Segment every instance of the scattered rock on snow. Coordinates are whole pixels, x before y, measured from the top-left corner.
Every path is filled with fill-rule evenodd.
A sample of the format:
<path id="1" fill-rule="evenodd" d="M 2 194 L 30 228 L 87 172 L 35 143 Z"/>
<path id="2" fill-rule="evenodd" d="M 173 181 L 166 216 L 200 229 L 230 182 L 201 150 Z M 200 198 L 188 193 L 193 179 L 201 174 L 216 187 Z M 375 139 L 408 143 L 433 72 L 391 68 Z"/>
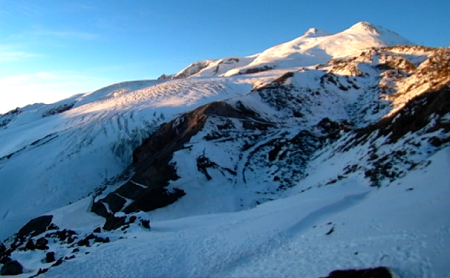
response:
<path id="1" fill-rule="evenodd" d="M 334 227 L 333 227 L 325 234 L 328 235 L 329 235 L 333 233 L 334 231 Z"/>
<path id="2" fill-rule="evenodd" d="M 1 269 L 1 275 L 17 275 L 23 273 L 23 267 L 18 261 L 14 260 L 6 263 L 5 263 Z"/>

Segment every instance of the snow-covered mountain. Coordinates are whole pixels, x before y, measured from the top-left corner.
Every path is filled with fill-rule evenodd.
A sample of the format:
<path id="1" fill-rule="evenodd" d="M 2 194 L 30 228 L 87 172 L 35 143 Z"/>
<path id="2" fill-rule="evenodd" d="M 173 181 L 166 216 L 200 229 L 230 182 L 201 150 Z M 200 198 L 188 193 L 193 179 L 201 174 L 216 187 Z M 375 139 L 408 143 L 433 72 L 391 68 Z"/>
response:
<path id="1" fill-rule="evenodd" d="M 217 60 L 206 60 L 193 63 L 172 77 L 173 78 L 183 78 L 191 76 L 212 76 L 217 75 L 230 76 L 238 74 L 247 74 L 280 68 L 290 68 L 310 66 L 326 62 L 333 58 L 337 58 L 347 56 L 372 47 L 379 47 L 401 45 L 415 45 L 413 43 L 394 32 L 382 27 L 366 22 L 359 22 L 348 29 L 336 34 L 332 34 L 325 31 L 314 28 L 310 28 L 304 35 L 293 40 L 270 48 L 258 54 L 240 58 L 237 57 Z"/>
<path id="2" fill-rule="evenodd" d="M 336 35 L 312 28 L 301 37 L 251 56 L 195 62 L 178 73 L 154 80 L 119 83 L 49 105 L 37 104 L 17 109 L 0 116 L 0 226 L 2 274 L 24 272 L 18 276 L 79 277 L 324 277 L 335 269 L 387 267 L 401 277 L 447 277 L 450 273 L 446 259 L 450 254 L 450 225 L 446 216 L 450 211 L 450 180 L 446 178 L 450 163 L 450 49 L 417 46 L 390 30 L 363 21 Z"/>

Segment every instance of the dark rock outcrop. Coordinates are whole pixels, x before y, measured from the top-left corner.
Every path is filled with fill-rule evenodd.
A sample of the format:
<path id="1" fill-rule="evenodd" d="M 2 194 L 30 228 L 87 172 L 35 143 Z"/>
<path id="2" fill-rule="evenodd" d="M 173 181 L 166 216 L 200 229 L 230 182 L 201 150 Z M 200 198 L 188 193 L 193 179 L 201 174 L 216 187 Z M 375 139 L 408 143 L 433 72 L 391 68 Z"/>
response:
<path id="1" fill-rule="evenodd" d="M 179 189 L 168 190 L 164 187 L 168 186 L 170 181 L 179 179 L 174 166 L 170 163 L 173 153 L 183 148 L 185 143 L 189 142 L 191 138 L 201 130 L 210 116 L 227 117 L 245 119 L 247 118 L 258 119 L 258 114 L 244 106 L 242 103 L 237 103 L 234 107 L 225 102 L 220 101 L 210 103 L 200 107 L 168 123 L 161 126 L 157 131 L 144 141 L 140 147 L 136 148 L 133 154 L 133 165 L 135 169 L 135 173 L 133 177 L 114 192 L 109 194 L 104 198 L 94 203 L 92 207 L 92 211 L 110 220 L 105 223 L 105 229 L 116 229 L 118 224 L 123 224 L 113 217 L 112 213 L 119 211 L 130 213 L 138 211 L 149 211 L 169 205 L 185 195 L 184 191 Z M 124 207 L 126 202 L 124 198 L 134 200 L 128 206 Z M 105 205 L 108 204 L 110 211 L 109 213 Z"/>
<path id="2" fill-rule="evenodd" d="M 150 229 L 150 220 L 147 220 L 141 219 L 140 224 L 141 222 L 141 226 L 147 229 Z"/>
<path id="3" fill-rule="evenodd" d="M 8 275 L 15 275 L 22 274 L 23 272 L 23 267 L 18 261 L 14 260 L 6 263 L 5 263 L 1 269 L 1 275 L 5 276 Z"/>
<path id="4" fill-rule="evenodd" d="M 358 131 L 358 142 L 365 141 L 373 132 L 378 131 L 378 137 L 385 136 L 389 136 L 390 142 L 395 142 L 409 132 L 415 132 L 423 128 L 430 123 L 430 115 L 434 114 L 438 116 L 438 118 L 434 126 L 429 128 L 431 129 L 426 132 L 432 132 L 443 128 L 447 133 L 450 129 L 450 124 L 446 121 L 439 118 L 450 112 L 450 87 L 447 86 L 439 90 L 428 92 L 414 98 L 407 103 L 404 108 L 391 116 L 383 119 L 377 123 L 367 127 Z"/>
<path id="5" fill-rule="evenodd" d="M 102 217 L 107 218 L 112 215 L 108 212 L 108 211 L 105 205 L 102 201 L 96 201 L 98 202 L 94 202 L 91 208 L 91 211 Z"/>
<path id="6" fill-rule="evenodd" d="M 393 278 L 391 274 L 390 270 L 384 267 L 378 267 L 376 268 L 361 269 L 357 270 L 356 269 L 338 270 L 333 271 L 326 277 L 321 277 L 324 278 Z"/>
<path id="7" fill-rule="evenodd" d="M 112 216 L 107 218 L 105 223 L 103 227 L 103 229 L 107 231 L 114 230 L 126 224 L 126 218 L 125 216 L 121 217 L 116 217 Z"/>
<path id="8" fill-rule="evenodd" d="M 29 250 L 35 250 L 36 248 L 36 247 L 33 240 L 31 239 L 29 239 L 25 246 L 26 249 Z"/>
<path id="9" fill-rule="evenodd" d="M 46 257 L 45 259 L 46 263 L 50 263 L 55 261 L 56 260 L 55 257 L 55 253 L 53 252 L 48 252 L 47 254 L 46 252 Z"/>
<path id="10" fill-rule="evenodd" d="M 44 250 L 48 249 L 47 243 L 48 245 L 48 240 L 42 237 L 38 239 L 37 238 L 35 248 L 40 250 Z"/>
<path id="11" fill-rule="evenodd" d="M 77 233 L 75 231 L 64 229 L 65 230 L 61 230 L 46 234 L 46 237 L 58 238 L 57 239 L 62 242 L 66 242 L 70 244 L 74 242 L 77 237 Z"/>
<path id="12" fill-rule="evenodd" d="M 272 66 L 265 65 L 263 66 L 259 66 L 251 68 L 249 68 L 241 71 L 240 70 L 238 74 L 241 75 L 248 74 L 252 74 L 257 73 L 274 69 L 276 67 Z"/>
<path id="13" fill-rule="evenodd" d="M 0 257 L 1 257 L 5 254 L 6 250 L 6 248 L 4 244 L 0 242 Z"/>
<path id="14" fill-rule="evenodd" d="M 47 117 L 53 115 L 59 114 L 69 110 L 72 109 L 75 104 L 75 102 L 73 103 L 63 104 L 57 107 L 51 109 L 47 111 L 43 114 L 43 117 Z"/>
<path id="15" fill-rule="evenodd" d="M 25 237 L 29 235 L 33 237 L 34 236 L 38 235 L 46 231 L 48 226 L 50 225 L 53 217 L 52 215 L 45 215 L 33 219 L 29 221 L 26 225 L 21 228 L 17 234 L 18 237 Z"/>
<path id="16" fill-rule="evenodd" d="M 126 202 L 126 200 L 115 193 L 109 193 L 103 200 L 103 202 L 107 203 L 109 207 L 110 211 L 114 213 L 119 211 L 122 209 Z"/>

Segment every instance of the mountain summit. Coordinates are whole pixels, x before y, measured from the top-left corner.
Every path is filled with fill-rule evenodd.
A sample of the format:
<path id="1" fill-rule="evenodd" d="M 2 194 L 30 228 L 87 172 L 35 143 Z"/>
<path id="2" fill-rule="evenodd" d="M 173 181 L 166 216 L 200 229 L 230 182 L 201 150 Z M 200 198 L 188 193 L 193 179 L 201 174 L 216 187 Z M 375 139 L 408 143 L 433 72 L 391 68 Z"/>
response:
<path id="1" fill-rule="evenodd" d="M 333 58 L 344 57 L 361 51 L 368 48 L 401 45 L 415 45 L 413 43 L 394 32 L 383 27 L 372 24 L 368 22 L 359 22 L 348 29 L 336 34 L 314 28 L 310 28 L 305 34 L 293 40 L 270 48 L 260 53 L 248 57 L 236 58 L 230 63 L 223 64 L 208 60 L 202 61 L 194 63 L 175 75 L 175 78 L 181 77 L 221 75 L 228 76 L 239 74 L 252 73 L 264 71 L 270 69 L 278 69 L 305 66 L 309 66 L 325 62 Z"/>

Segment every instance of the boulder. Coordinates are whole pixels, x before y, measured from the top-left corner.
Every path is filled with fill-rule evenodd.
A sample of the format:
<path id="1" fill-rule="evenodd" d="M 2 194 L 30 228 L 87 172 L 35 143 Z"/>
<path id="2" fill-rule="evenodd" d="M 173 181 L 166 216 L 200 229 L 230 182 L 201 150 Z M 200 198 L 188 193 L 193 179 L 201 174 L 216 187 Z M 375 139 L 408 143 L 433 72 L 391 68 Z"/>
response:
<path id="1" fill-rule="evenodd" d="M 29 235 L 33 237 L 34 236 L 38 235 L 46 231 L 48 226 L 50 225 L 53 217 L 52 215 L 45 215 L 33 219 L 31 220 L 25 225 L 21 228 L 17 234 L 18 237 L 25 237 Z"/>
<path id="2" fill-rule="evenodd" d="M 1 269 L 1 275 L 7 276 L 5 275 L 15 275 L 22 274 L 23 272 L 23 267 L 18 261 L 14 260 L 6 263 L 5 263 Z"/>
<path id="3" fill-rule="evenodd" d="M 112 216 L 108 218 L 107 219 L 103 227 L 103 229 L 107 231 L 114 230 L 126 224 L 126 218 L 125 216 L 121 217 L 118 217 Z"/>
<path id="4" fill-rule="evenodd" d="M 36 243 L 35 248 L 40 250 L 44 250 L 48 249 L 47 243 L 48 245 L 48 240 L 42 237 L 38 239 L 37 239 Z"/>
<path id="5" fill-rule="evenodd" d="M 141 222 L 141 226 L 147 229 L 150 229 L 150 220 L 146 220 L 142 219 L 139 221 Z"/>
<path id="6" fill-rule="evenodd" d="M 56 260 L 55 257 L 55 253 L 53 252 L 50 252 L 46 253 L 46 256 L 45 261 L 48 263 L 54 262 Z"/>

